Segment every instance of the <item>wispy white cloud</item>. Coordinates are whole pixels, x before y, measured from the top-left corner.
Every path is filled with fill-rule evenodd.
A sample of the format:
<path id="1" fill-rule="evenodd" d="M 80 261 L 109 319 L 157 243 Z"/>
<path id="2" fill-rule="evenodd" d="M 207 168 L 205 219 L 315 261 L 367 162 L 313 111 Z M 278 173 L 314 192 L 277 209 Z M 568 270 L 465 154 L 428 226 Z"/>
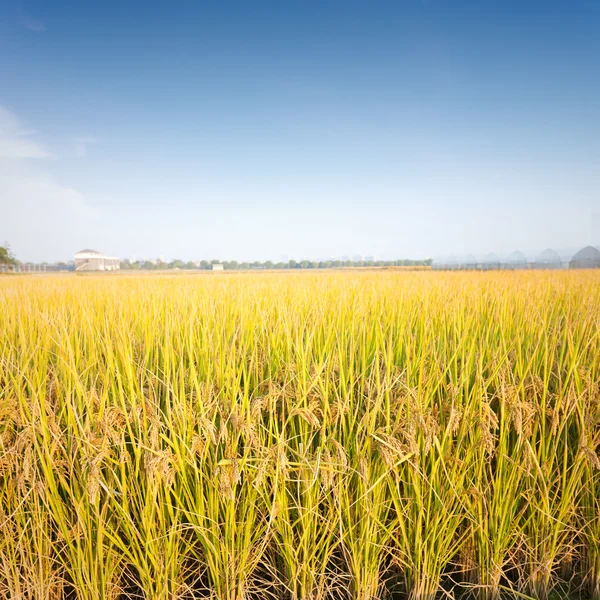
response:
<path id="1" fill-rule="evenodd" d="M 36 32 L 42 32 L 46 30 L 46 26 L 42 21 L 34 19 L 27 19 L 24 23 L 25 27 L 30 30 Z"/>
<path id="2" fill-rule="evenodd" d="M 99 141 L 95 137 L 84 136 L 82 137 L 77 137 L 73 139 L 73 146 L 74 152 L 77 157 L 83 157 L 87 156 L 88 152 L 88 146 L 95 144 Z"/>
<path id="3" fill-rule="evenodd" d="M 24 7 L 19 7 L 18 12 L 18 18 L 21 24 L 27 29 L 34 32 L 38 33 L 42 32 L 46 30 L 46 26 L 44 22 L 29 15 L 23 8 Z"/>
<path id="4" fill-rule="evenodd" d="M 75 189 L 61 184 L 56 179 L 52 173 L 22 163 L 16 169 L 14 164 L 9 166 L 5 161 L 0 161 L 0 208 L 4 203 L 4 198 L 9 198 L 13 200 L 12 210 L 30 219 L 35 216 L 31 211 L 40 211 L 45 215 L 50 216 L 52 212 L 59 211 L 57 215 L 63 218 L 71 216 L 86 218 L 92 218 L 99 214 L 96 209 L 88 205 L 84 195 Z"/>
<path id="5" fill-rule="evenodd" d="M 91 231 L 101 214 L 99 210 L 91 206 L 84 194 L 70 186 L 63 184 L 52 170 L 59 162 L 40 140 L 33 139 L 34 133 L 27 129 L 14 113 L 0 106 L 0 239 L 9 241 L 18 257 L 25 260 L 50 260 L 69 258 L 81 243 L 82 232 Z M 52 157 L 57 160 L 46 160 Z"/>
<path id="6" fill-rule="evenodd" d="M 41 158 L 49 158 L 53 156 L 41 143 L 31 138 L 35 132 L 25 128 L 16 116 L 5 108 L 0 105 L 0 158 L 16 159 Z"/>

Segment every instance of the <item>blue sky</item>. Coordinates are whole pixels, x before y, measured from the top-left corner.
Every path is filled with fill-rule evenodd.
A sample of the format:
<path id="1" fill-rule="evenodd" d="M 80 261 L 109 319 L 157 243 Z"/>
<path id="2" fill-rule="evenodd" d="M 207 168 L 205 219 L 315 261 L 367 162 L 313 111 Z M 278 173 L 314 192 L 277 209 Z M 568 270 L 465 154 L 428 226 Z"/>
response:
<path id="1" fill-rule="evenodd" d="M 574 248 L 600 240 L 600 3 L 595 0 L 398 0 L 162 2 L 63 0 L 21 2 L 0 2 L 0 235 L 23 260 L 65 260 L 83 246 L 122 256 L 243 259 L 313 258 L 362 254 L 386 258 L 540 251 L 545 247 Z"/>

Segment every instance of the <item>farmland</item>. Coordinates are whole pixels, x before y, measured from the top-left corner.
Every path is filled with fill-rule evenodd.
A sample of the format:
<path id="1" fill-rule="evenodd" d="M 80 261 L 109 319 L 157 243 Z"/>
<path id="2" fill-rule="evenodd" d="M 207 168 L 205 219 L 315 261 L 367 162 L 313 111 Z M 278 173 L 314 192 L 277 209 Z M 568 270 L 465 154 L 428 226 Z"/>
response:
<path id="1" fill-rule="evenodd" d="M 37 600 L 143 598 L 150 600 L 192 598 L 289 600 L 474 597 L 483 599 L 573 597 L 600 599 L 600 272 L 559 271 L 495 273 L 387 272 L 278 273 L 201 275 L 4 277 L 0 279 L 0 598 Z"/>

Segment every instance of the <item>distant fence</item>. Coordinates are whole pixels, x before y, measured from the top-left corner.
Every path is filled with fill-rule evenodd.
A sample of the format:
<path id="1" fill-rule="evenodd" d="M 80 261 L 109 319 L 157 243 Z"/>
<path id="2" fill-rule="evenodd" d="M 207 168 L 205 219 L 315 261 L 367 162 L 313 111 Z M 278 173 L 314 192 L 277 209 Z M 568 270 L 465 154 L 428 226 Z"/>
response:
<path id="1" fill-rule="evenodd" d="M 0 264 L 0 273 L 36 273 L 69 271 L 70 270 L 68 266 L 61 265 L 39 264 L 28 263 L 26 264 L 10 265 Z"/>

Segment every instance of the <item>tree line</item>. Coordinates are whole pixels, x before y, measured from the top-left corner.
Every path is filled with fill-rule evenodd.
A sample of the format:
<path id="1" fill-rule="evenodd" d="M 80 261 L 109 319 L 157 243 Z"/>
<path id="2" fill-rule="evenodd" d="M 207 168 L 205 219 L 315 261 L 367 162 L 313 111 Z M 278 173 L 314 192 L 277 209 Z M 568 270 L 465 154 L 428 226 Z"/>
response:
<path id="1" fill-rule="evenodd" d="M 241 261 L 222 261 L 215 259 L 211 260 L 187 261 L 176 259 L 168 262 L 160 259 L 152 260 L 142 260 L 132 261 L 128 259 L 123 259 L 120 264 L 122 270 L 212 270 L 214 264 L 222 264 L 224 270 L 261 270 L 282 269 L 319 269 L 353 267 L 414 267 L 431 265 L 431 259 L 418 260 L 410 259 L 386 260 L 328 260 L 324 261 L 294 260 L 276 262 L 272 261 Z M 12 253 L 9 244 L 0 245 L 0 265 L 15 266 L 21 264 Z M 68 263 L 60 262 L 55 265 L 66 270 L 73 267 L 72 261 Z M 45 265 L 49 263 L 41 263 Z"/>
<path id="2" fill-rule="evenodd" d="M 147 261 L 131 261 L 125 258 L 120 265 L 122 270 L 167 270 L 171 269 L 200 270 L 211 270 L 215 264 L 222 264 L 224 270 L 259 270 L 282 269 L 319 269 L 353 267 L 408 267 L 431 266 L 431 259 L 416 260 L 412 259 L 386 260 L 330 260 L 324 261 L 294 260 L 274 262 L 270 261 L 261 262 L 259 261 L 247 262 L 210 260 L 192 261 L 175 260 L 168 262 L 159 260 Z"/>

